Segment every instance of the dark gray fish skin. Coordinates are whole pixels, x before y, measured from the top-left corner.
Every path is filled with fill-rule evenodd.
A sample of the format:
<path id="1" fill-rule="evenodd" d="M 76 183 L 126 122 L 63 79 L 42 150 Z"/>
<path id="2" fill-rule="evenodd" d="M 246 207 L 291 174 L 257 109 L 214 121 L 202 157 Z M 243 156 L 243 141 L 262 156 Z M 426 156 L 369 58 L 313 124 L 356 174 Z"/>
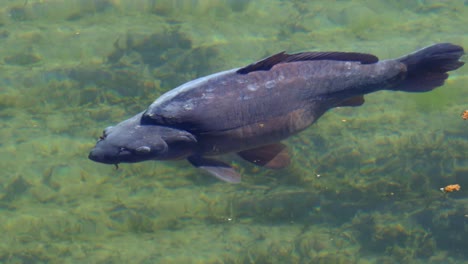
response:
<path id="1" fill-rule="evenodd" d="M 163 95 L 150 106 L 143 116 L 159 124 L 179 127 L 191 132 L 202 133 L 233 129 L 287 115 L 298 109 L 304 109 L 323 112 L 348 98 L 387 88 L 403 79 L 406 72 L 405 65 L 396 61 L 391 60 L 372 64 L 361 64 L 357 62 L 325 61 L 302 61 L 286 63 L 275 65 L 270 71 L 257 71 L 246 74 L 238 74 L 235 69 L 201 78 L 183 85 Z"/>
<path id="2" fill-rule="evenodd" d="M 117 164 L 122 162 L 133 163 L 152 159 L 167 160 L 181 159 L 193 154 L 194 145 L 196 144 L 196 140 L 193 135 L 185 131 L 163 126 L 141 126 L 140 121 L 143 113 L 139 113 L 133 117 L 120 123 L 115 126 L 109 127 L 104 130 L 102 135 L 89 155 L 89 159 L 98 162 L 108 164 Z"/>
<path id="3" fill-rule="evenodd" d="M 441 85 L 448 76 L 447 71 L 455 70 L 464 64 L 459 59 L 464 53 L 462 47 L 448 43 L 440 43 L 425 48 L 398 59 L 380 61 L 373 55 L 357 53 L 327 52 L 311 52 L 292 54 L 279 53 L 243 68 L 225 71 L 197 79 L 182 85 L 164 94 L 151 104 L 146 111 L 107 130 L 91 152 L 89 157 L 94 161 L 111 164 L 117 164 L 123 162 L 137 162 L 152 159 L 170 159 L 185 158 L 196 167 L 201 168 L 218 178 L 230 182 L 240 182 L 240 175 L 228 164 L 207 157 L 236 151 L 243 158 L 255 164 L 273 168 L 278 168 L 289 165 L 289 157 L 285 148 L 280 141 L 307 128 L 329 109 L 338 106 L 359 106 L 364 102 L 363 95 L 381 90 L 397 90 L 409 92 L 427 92 Z"/>

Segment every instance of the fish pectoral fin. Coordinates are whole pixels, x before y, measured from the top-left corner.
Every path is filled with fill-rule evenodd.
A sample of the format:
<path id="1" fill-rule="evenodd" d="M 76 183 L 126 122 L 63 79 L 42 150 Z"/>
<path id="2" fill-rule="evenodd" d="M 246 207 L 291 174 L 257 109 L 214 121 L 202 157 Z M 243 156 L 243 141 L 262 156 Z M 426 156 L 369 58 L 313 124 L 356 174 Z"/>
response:
<path id="1" fill-rule="evenodd" d="M 363 105 L 365 101 L 363 96 L 361 95 L 353 97 L 352 97 L 345 100 L 341 102 L 336 106 L 338 107 L 355 107 Z"/>
<path id="2" fill-rule="evenodd" d="M 272 169 L 280 169 L 285 167 L 290 164 L 290 156 L 288 151 L 287 146 L 281 143 L 275 143 L 273 144 L 265 145 L 263 146 L 238 152 L 238 155 L 245 160 L 260 166 Z"/>
<path id="3" fill-rule="evenodd" d="M 232 167 L 228 164 L 224 162 L 214 159 L 205 158 L 200 156 L 191 156 L 186 159 L 192 164 L 192 165 L 196 167 L 204 170 L 217 178 L 226 182 L 233 183 L 240 183 L 241 179 L 241 175 Z"/>

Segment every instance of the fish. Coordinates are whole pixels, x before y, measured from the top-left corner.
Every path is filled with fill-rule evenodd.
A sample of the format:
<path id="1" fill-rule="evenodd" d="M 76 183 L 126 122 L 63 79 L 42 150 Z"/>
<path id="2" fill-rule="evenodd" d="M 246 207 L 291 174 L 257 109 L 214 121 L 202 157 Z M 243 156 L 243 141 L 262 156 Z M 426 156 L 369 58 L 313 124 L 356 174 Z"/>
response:
<path id="1" fill-rule="evenodd" d="M 449 72 L 462 67 L 465 63 L 459 59 L 464 55 L 463 47 L 449 43 L 437 43 L 396 59 L 381 60 L 375 55 L 356 52 L 305 52 L 290 54 L 281 52 L 246 66 L 216 73 L 190 81 L 163 94 L 144 110 L 132 117 L 106 129 L 88 156 L 91 161 L 107 164 L 133 163 L 151 160 L 186 160 L 192 165 L 225 182 L 241 183 L 241 175 L 228 163 L 216 157 L 228 153 L 237 153 L 241 158 L 258 166 L 273 169 L 282 169 L 290 164 L 291 156 L 287 146 L 282 141 L 308 128 L 330 109 L 337 107 L 357 107 L 365 102 L 364 95 L 383 90 L 409 92 L 428 92 L 444 84 Z"/>

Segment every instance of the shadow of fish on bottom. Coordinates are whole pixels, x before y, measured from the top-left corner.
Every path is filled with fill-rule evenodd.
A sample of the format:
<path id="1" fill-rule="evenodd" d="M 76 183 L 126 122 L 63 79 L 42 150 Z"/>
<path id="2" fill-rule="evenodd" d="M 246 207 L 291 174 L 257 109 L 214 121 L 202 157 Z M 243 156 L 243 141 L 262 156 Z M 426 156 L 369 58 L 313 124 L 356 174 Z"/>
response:
<path id="1" fill-rule="evenodd" d="M 293 54 L 279 53 L 244 67 L 217 73 L 188 82 L 162 95 L 144 111 L 114 126 L 106 128 L 89 155 L 90 160 L 108 164 L 131 163 L 149 160 L 167 160 L 186 159 L 193 165 L 222 180 L 233 183 L 241 182 L 241 175 L 228 164 L 211 157 L 233 152 L 248 161 L 260 166 L 275 169 L 286 167 L 291 161 L 287 148 L 281 141 L 307 128 L 329 109 L 344 106 L 358 106 L 364 103 L 363 95 L 381 90 L 412 92 L 426 92 L 443 85 L 448 76 L 447 72 L 458 69 L 464 64 L 459 58 L 465 53 L 461 46 L 448 43 L 440 43 L 422 49 L 401 58 L 379 61 L 375 55 L 350 52 L 306 52 Z"/>

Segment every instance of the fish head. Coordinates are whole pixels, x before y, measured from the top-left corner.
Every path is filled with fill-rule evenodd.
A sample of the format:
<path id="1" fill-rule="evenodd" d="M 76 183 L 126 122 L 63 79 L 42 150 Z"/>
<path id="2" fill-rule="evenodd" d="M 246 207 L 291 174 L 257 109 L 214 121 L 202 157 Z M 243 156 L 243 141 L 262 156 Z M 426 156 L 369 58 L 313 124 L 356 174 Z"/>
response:
<path id="1" fill-rule="evenodd" d="M 116 165 L 120 163 L 134 163 L 149 160 L 162 160 L 183 158 L 191 154 L 193 147 L 196 142 L 195 137 L 186 131 L 163 126 L 147 124 L 141 124 L 141 114 L 137 115 L 114 126 L 106 128 L 94 147 L 89 154 L 89 159 L 97 162 Z"/>

